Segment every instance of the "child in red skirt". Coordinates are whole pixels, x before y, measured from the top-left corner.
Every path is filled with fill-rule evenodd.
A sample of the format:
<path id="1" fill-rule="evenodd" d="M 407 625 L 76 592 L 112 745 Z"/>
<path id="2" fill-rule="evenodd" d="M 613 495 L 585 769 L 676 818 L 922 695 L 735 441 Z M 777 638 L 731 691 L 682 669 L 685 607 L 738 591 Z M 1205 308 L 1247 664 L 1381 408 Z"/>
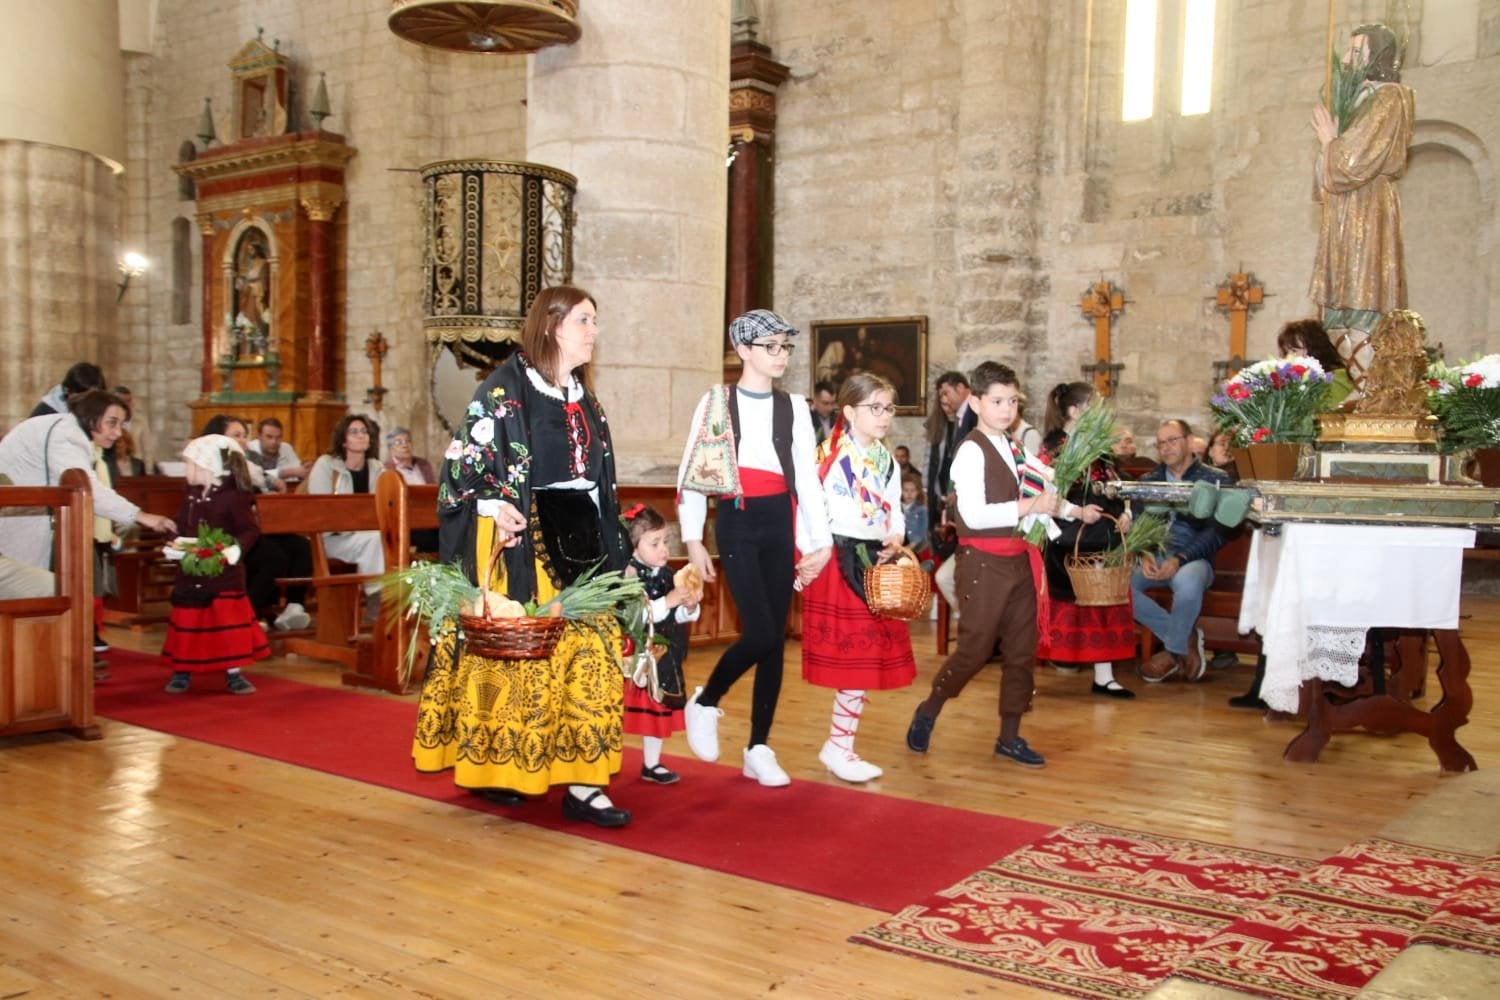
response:
<path id="1" fill-rule="evenodd" d="M 236 695 L 250 695 L 256 690 L 239 668 L 270 655 L 269 644 L 247 597 L 241 555 L 256 543 L 259 533 L 248 467 L 237 443 L 223 435 L 208 435 L 191 440 L 184 450 L 188 489 L 174 521 L 182 532 L 196 532 L 167 546 L 167 557 L 179 561 L 178 574 L 170 596 L 171 610 L 161 658 L 174 672 L 165 690 L 173 695 L 188 691 L 194 673 L 227 671 L 227 690 Z M 200 542 L 197 536 L 204 525 L 228 536 L 217 544 Z"/>
<path id="2" fill-rule="evenodd" d="M 656 677 L 661 699 L 653 698 L 651 685 L 625 682 L 623 731 L 642 736 L 643 762 L 641 777 L 646 781 L 662 785 L 676 783 L 681 776 L 660 764 L 664 739 L 685 729 L 683 711 L 686 701 L 683 665 L 687 648 L 687 625 L 700 616 L 701 586 L 679 585 L 668 567 L 667 525 L 663 517 L 650 506 L 637 504 L 623 513 L 634 550 L 626 572 L 637 576 L 650 603 L 648 608 L 656 635 L 667 640 L 667 648 L 656 660 Z"/>
<path id="3" fill-rule="evenodd" d="M 830 734 L 818 758 L 835 777 L 858 784 L 875 779 L 884 772 L 854 752 L 854 739 L 869 690 L 905 687 L 914 681 L 916 670 L 907 623 L 871 613 L 864 599 L 863 570 L 866 565 L 894 557 L 906 536 L 901 500 L 901 471 L 883 442 L 895 411 L 893 385 L 878 375 L 859 373 L 846 378 L 837 396 L 839 418 L 830 437 L 818 448 L 819 469 L 836 556 L 803 592 L 803 676 L 809 683 L 836 689 Z"/>

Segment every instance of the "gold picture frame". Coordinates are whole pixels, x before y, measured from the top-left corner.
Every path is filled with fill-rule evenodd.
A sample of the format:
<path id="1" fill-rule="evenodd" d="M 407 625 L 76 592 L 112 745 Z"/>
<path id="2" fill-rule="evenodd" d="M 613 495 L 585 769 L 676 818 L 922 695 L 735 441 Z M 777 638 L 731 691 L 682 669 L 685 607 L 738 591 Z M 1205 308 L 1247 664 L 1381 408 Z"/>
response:
<path id="1" fill-rule="evenodd" d="M 818 383 L 826 381 L 832 385 L 835 393 L 849 375 L 859 371 L 868 371 L 885 377 L 895 388 L 897 416 L 922 416 L 926 414 L 927 363 L 926 354 L 928 323 L 926 315 L 900 317 L 822 320 L 811 323 L 810 395 Z"/>

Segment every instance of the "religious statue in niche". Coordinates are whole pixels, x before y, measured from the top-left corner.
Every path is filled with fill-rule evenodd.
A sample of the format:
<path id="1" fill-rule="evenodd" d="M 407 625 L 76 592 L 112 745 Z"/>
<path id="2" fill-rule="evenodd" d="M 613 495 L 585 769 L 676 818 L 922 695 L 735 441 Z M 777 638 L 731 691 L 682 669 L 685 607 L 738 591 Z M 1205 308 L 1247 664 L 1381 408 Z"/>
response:
<path id="1" fill-rule="evenodd" d="M 264 360 L 270 343 L 270 269 L 267 236 L 259 229 L 250 229 L 241 238 L 235 253 L 234 288 L 231 331 L 231 354 L 236 361 L 251 362 Z"/>
<path id="2" fill-rule="evenodd" d="M 1324 309 L 1323 322 L 1358 385 L 1371 361 L 1368 339 L 1381 315 L 1407 306 L 1399 198 L 1395 182 L 1405 173 L 1415 114 L 1413 90 L 1399 82 L 1402 48 L 1393 31 L 1381 24 L 1365 24 L 1354 29 L 1348 48 L 1330 74 L 1330 101 L 1313 109 L 1312 124 L 1321 146 L 1316 166 L 1316 182 L 1322 208 L 1317 254 L 1310 289 L 1310 298 Z"/>

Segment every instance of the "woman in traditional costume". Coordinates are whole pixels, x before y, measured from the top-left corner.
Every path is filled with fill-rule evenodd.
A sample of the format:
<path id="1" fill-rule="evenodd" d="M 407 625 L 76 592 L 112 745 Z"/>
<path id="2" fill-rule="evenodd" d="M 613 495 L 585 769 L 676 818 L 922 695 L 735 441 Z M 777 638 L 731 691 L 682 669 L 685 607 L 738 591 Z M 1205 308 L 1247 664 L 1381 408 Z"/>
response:
<path id="1" fill-rule="evenodd" d="M 592 391 L 589 366 L 598 334 L 595 300 L 579 288 L 560 286 L 540 291 L 529 310 L 518 349 L 483 382 L 469 405 L 464 424 L 448 448 L 439 478 L 440 554 L 444 562 L 459 560 L 477 584 L 481 567 L 489 568 L 491 589 L 520 602 L 548 600 L 602 560 L 601 572 L 623 570 L 629 550 L 620 530 L 613 452 L 604 413 Z M 420 771 L 453 770 L 455 784 L 492 801 L 515 805 L 556 785 L 568 786 L 561 803 L 564 817 L 606 827 L 625 826 L 631 813 L 615 806 L 604 790 L 621 767 L 623 678 L 617 663 L 618 627 L 612 623 L 570 622 L 549 659 L 494 660 L 466 650 L 461 639 L 448 641 L 435 649 L 422 694 L 412 757 Z"/>
<path id="2" fill-rule="evenodd" d="M 1048 620 L 1039 638 L 1038 659 L 1051 661 L 1065 670 L 1093 667 L 1092 693 L 1106 698 L 1131 699 L 1135 695 L 1114 678 L 1113 662 L 1135 656 L 1135 627 L 1129 602 L 1110 606 L 1085 606 L 1078 604 L 1064 560 L 1076 550 L 1081 554 L 1101 552 L 1120 544 L 1121 524 L 1101 517 L 1090 524 L 1080 520 L 1059 520 L 1061 534 L 1050 541 L 1043 553 L 1049 591 Z M 1086 382 L 1060 383 L 1049 393 L 1042 458 L 1049 461 L 1062 450 L 1082 411 L 1094 398 L 1094 388 Z M 1108 498 L 1099 487 L 1105 482 L 1119 478 L 1110 460 L 1097 460 L 1083 480 L 1073 486 L 1066 498 L 1074 506 L 1096 505 L 1106 513 L 1129 524 L 1123 501 Z"/>

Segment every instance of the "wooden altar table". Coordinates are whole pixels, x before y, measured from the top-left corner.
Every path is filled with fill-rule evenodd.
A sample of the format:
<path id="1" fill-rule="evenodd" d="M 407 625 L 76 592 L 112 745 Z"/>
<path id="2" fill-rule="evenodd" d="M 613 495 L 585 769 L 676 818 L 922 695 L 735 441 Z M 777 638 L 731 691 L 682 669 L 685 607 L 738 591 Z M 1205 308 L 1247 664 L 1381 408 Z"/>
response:
<path id="1" fill-rule="evenodd" d="M 1475 770 L 1475 759 L 1456 741 L 1456 730 L 1467 722 L 1473 698 L 1467 680 L 1470 664 L 1458 630 L 1461 573 L 1464 550 L 1474 545 L 1475 531 L 1462 528 L 1310 523 L 1283 523 L 1275 536 L 1258 531 L 1252 543 L 1238 628 L 1261 633 L 1267 665 L 1260 696 L 1275 710 L 1305 713 L 1307 727 L 1285 748 L 1284 760 L 1314 762 L 1332 733 L 1362 727 L 1377 732 L 1417 732 L 1426 736 L 1445 773 Z M 1411 704 L 1408 681 L 1338 704 L 1325 696 L 1325 682 L 1353 686 L 1366 631 L 1374 627 L 1420 630 L 1403 636 L 1401 647 L 1405 671 L 1422 656 L 1422 633 L 1432 632 L 1441 660 L 1437 673 L 1444 696 L 1427 712 Z"/>

